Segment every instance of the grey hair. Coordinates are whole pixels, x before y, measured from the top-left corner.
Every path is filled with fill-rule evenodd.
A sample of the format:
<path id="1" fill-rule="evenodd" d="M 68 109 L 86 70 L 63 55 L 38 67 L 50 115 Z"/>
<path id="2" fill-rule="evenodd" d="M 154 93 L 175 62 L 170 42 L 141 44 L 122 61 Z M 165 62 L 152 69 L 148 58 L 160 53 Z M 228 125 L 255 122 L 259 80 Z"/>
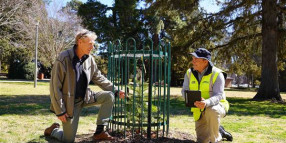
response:
<path id="1" fill-rule="evenodd" d="M 88 37 L 94 40 L 96 40 L 97 36 L 95 33 L 86 29 L 82 29 L 80 30 L 76 33 L 75 42 L 77 45 L 78 40 L 84 38 Z"/>

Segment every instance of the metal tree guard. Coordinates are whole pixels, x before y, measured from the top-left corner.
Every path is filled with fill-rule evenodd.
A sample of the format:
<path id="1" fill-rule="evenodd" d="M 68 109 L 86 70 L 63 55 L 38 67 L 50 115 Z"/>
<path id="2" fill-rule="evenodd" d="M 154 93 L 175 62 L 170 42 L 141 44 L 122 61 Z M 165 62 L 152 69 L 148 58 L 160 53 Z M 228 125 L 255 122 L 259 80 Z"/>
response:
<path id="1" fill-rule="evenodd" d="M 171 51 L 170 43 L 164 43 L 160 41 L 158 48 L 153 48 L 153 41 L 150 39 L 144 40 L 142 48 L 137 48 L 135 39 L 131 38 L 127 38 L 124 47 L 118 39 L 115 43 L 109 43 L 108 54 L 108 79 L 114 83 L 114 86 L 123 91 L 128 95 L 128 98 L 122 99 L 116 97 L 110 124 L 109 125 L 112 131 L 122 132 L 125 138 L 127 132 L 131 134 L 133 138 L 136 135 L 141 135 L 141 137 L 147 136 L 148 139 L 161 136 L 163 137 L 168 135 L 169 127 L 169 109 L 171 69 Z"/>

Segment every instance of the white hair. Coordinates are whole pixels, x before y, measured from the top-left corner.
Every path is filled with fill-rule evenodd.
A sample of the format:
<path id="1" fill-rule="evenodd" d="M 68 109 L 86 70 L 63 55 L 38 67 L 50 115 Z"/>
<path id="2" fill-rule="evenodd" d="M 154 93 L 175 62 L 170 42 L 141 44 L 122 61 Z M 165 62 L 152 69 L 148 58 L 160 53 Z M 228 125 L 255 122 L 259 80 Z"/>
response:
<path id="1" fill-rule="evenodd" d="M 97 36 L 95 33 L 86 29 L 82 29 L 80 30 L 76 33 L 75 42 L 77 45 L 78 40 L 84 38 L 88 37 L 94 40 L 96 40 Z"/>

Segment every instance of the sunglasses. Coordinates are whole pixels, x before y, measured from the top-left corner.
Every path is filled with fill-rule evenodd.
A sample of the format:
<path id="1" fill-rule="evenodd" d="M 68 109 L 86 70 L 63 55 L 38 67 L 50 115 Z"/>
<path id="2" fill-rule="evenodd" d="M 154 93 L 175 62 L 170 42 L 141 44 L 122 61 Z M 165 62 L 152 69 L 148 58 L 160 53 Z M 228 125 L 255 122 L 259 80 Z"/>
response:
<path id="1" fill-rule="evenodd" d="M 80 35 L 78 39 L 80 39 L 86 37 L 86 35 L 90 32 L 86 32 L 81 34 Z"/>

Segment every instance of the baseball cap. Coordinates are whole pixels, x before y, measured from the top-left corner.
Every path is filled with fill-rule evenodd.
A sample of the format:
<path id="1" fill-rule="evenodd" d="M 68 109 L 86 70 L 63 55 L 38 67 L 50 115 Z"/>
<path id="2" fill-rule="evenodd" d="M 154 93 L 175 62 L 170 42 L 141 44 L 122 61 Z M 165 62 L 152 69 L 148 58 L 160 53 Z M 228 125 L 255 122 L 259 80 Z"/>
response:
<path id="1" fill-rule="evenodd" d="M 213 63 L 211 61 L 211 51 L 210 53 L 207 49 L 203 48 L 198 48 L 198 49 L 191 53 L 190 54 L 197 58 L 200 58 L 208 60 L 209 63 L 212 67 L 213 65 Z"/>

